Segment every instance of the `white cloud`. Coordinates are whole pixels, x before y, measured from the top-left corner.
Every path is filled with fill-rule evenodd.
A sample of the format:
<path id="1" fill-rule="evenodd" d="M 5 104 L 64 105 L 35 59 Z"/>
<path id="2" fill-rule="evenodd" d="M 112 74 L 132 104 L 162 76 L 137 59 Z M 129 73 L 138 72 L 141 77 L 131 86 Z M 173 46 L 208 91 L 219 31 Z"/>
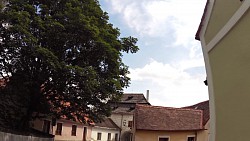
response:
<path id="1" fill-rule="evenodd" d="M 161 37 L 165 37 L 170 35 L 175 37 L 175 42 L 173 45 L 177 46 L 178 45 L 183 45 L 187 47 L 190 40 L 194 40 L 194 36 L 200 20 L 203 11 L 205 0 L 203 0 L 202 4 L 200 0 L 139 0 L 141 1 L 135 0 L 105 0 L 110 3 L 111 3 L 112 7 L 112 13 L 117 13 L 122 16 L 125 23 L 132 29 L 139 33 L 139 35 L 144 36 Z M 171 31 L 174 30 L 174 32 Z"/>
<path id="2" fill-rule="evenodd" d="M 125 90 L 125 92 L 143 92 L 145 93 L 148 88 L 150 91 L 150 102 L 154 105 L 169 106 L 180 107 L 195 104 L 208 99 L 207 87 L 203 83 L 206 77 L 204 66 L 204 62 L 202 53 L 200 43 L 194 39 L 195 33 L 197 29 L 202 15 L 206 0 L 104 0 L 108 6 L 108 13 L 115 16 L 124 25 L 131 30 L 136 37 L 138 37 L 140 42 L 145 43 L 140 48 L 145 51 L 149 48 L 149 52 L 140 52 L 140 54 L 144 54 L 144 56 L 135 61 L 130 63 L 143 61 L 143 65 L 151 58 L 150 62 L 142 67 L 138 67 L 130 68 L 131 87 Z M 162 57 L 164 59 L 159 59 L 158 56 Z M 173 56 L 176 58 L 171 58 L 168 56 Z M 180 53 L 175 51 L 183 51 Z M 168 57 L 168 60 L 163 60 Z M 116 26 L 120 28 L 118 24 Z"/>
<path id="3" fill-rule="evenodd" d="M 134 84 L 131 88 L 124 91 L 128 92 L 132 90 L 136 87 L 136 89 L 140 89 L 144 90 L 149 89 L 151 94 L 150 95 L 150 101 L 152 105 L 162 105 L 167 106 L 180 107 L 194 104 L 208 99 L 207 88 L 203 82 L 206 76 L 200 73 L 191 74 L 185 71 L 186 69 L 190 69 L 198 67 L 202 67 L 203 65 L 202 63 L 195 60 L 184 61 L 174 65 L 169 64 L 165 64 L 153 60 L 142 68 L 130 69 L 131 74 L 129 76 Z"/>

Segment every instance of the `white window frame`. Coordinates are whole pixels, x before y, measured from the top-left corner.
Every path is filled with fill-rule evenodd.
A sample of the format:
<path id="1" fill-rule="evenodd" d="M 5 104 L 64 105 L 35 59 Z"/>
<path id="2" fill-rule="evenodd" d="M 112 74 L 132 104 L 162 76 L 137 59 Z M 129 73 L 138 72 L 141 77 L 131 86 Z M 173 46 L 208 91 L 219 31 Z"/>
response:
<path id="1" fill-rule="evenodd" d="M 168 138 L 168 141 L 170 141 L 170 136 L 158 136 L 158 141 L 159 141 L 160 138 Z"/>
<path id="2" fill-rule="evenodd" d="M 186 141 L 188 141 L 188 137 L 194 137 L 195 139 L 195 141 L 196 141 L 196 135 L 188 135 Z"/>

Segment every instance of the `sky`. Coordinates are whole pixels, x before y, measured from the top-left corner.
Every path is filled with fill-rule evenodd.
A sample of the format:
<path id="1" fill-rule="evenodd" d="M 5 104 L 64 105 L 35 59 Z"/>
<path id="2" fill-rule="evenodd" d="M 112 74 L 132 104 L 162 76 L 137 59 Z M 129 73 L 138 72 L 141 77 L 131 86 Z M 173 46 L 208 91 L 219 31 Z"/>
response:
<path id="1" fill-rule="evenodd" d="M 123 62 L 129 66 L 130 75 L 127 75 L 131 78 L 130 87 L 124 90 L 125 93 L 143 93 L 146 97 L 146 91 L 149 90 L 149 101 L 152 105 L 170 107 L 182 107 L 192 105 L 203 101 L 208 100 L 208 89 L 203 82 L 206 78 L 205 66 L 200 42 L 195 39 L 195 34 L 198 28 L 203 12 L 205 6 L 206 0 L 99 0 L 101 8 L 109 14 L 109 22 L 113 24 L 113 26 L 119 28 L 121 33 L 121 37 L 125 37 L 132 36 L 138 38 L 138 45 L 140 49 L 136 54 L 123 54 Z"/>

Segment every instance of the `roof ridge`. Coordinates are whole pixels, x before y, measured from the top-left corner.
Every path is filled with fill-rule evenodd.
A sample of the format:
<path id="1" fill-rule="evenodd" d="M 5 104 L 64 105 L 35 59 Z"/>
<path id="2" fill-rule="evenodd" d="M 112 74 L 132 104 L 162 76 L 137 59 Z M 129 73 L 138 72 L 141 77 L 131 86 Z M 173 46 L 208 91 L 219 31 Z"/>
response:
<path id="1" fill-rule="evenodd" d="M 141 107 L 154 108 L 161 109 L 162 108 L 163 109 L 176 110 L 191 111 L 198 111 L 203 112 L 203 110 L 199 109 L 185 108 L 179 108 L 171 107 L 157 106 L 148 105 L 136 104 L 136 107 Z"/>

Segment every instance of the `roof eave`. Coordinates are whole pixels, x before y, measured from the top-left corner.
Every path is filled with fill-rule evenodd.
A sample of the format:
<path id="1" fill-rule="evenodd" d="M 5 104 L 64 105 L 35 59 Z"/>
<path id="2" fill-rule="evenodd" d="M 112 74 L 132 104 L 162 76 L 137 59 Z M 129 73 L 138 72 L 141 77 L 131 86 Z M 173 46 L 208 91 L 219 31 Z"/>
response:
<path id="1" fill-rule="evenodd" d="M 198 29 L 195 35 L 195 39 L 200 41 L 200 34 L 203 27 L 203 25 L 205 18 L 208 7 L 209 0 L 207 0 L 204 10 L 201 20 L 201 21 L 199 25 Z"/>

